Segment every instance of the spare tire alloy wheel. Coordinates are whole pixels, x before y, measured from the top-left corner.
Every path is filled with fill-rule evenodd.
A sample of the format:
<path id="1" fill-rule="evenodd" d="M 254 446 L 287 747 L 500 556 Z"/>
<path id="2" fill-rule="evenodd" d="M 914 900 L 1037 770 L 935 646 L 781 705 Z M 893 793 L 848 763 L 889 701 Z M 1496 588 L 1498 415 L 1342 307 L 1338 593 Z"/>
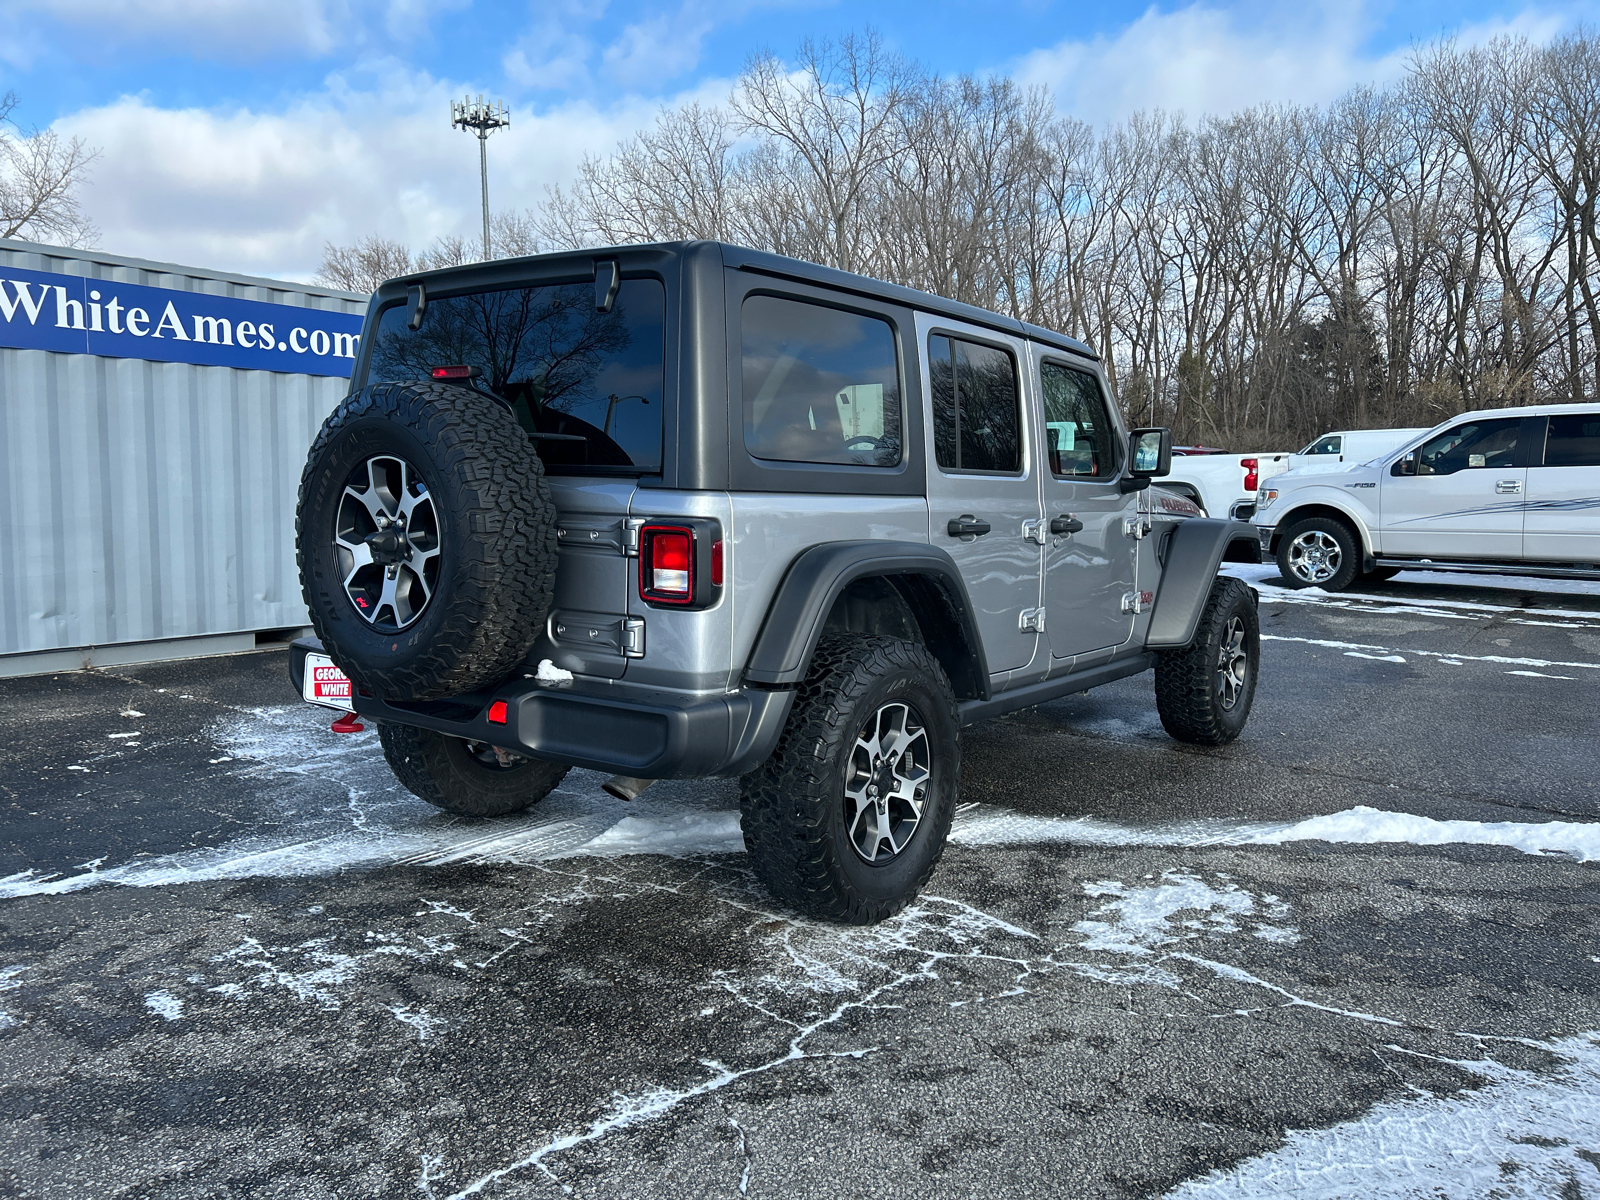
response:
<path id="1" fill-rule="evenodd" d="M 557 561 L 556 514 L 540 461 L 525 431 L 498 400 L 466 388 L 433 382 L 375 383 L 346 398 L 328 418 L 309 452 L 301 483 L 295 533 L 302 585 L 312 624 L 326 651 L 361 690 L 386 701 L 422 701 L 467 693 L 499 683 L 520 666 L 540 635 L 552 600 Z"/>
<path id="2" fill-rule="evenodd" d="M 334 540 L 343 573 L 343 586 L 358 614 L 379 631 L 400 631 L 422 616 L 438 583 L 440 547 L 439 522 L 433 499 L 418 472 L 404 458 L 384 456 L 369 458 L 348 480 L 339 506 Z"/>
<path id="3" fill-rule="evenodd" d="M 1297 535 L 1291 540 L 1288 552 L 1289 567 L 1297 581 L 1312 585 L 1325 583 L 1339 573 L 1343 560 L 1343 550 L 1338 541 L 1329 532 L 1319 529 L 1310 529 Z"/>
<path id="4" fill-rule="evenodd" d="M 932 756 L 923 719 L 909 703 L 898 702 L 881 706 L 856 737 L 844 790 L 846 828 L 851 844 L 864 861 L 879 866 L 898 855 L 911 840 L 920 822 L 931 773 Z"/>

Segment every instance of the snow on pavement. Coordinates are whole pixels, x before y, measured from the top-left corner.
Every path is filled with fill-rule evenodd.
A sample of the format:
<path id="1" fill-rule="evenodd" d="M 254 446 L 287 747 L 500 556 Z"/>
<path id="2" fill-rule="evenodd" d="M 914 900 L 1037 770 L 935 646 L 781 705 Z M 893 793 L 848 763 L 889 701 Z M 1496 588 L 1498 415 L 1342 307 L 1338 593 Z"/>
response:
<path id="1" fill-rule="evenodd" d="M 1415 1098 L 1379 1104 L 1358 1119 L 1324 1129 L 1291 1131 L 1282 1147 L 1232 1168 L 1189 1181 L 1166 1194 L 1170 1200 L 1263 1200 L 1282 1196 L 1299 1200 L 1435 1200 L 1438 1196 L 1525 1198 L 1590 1195 L 1577 1181 L 1594 1182 L 1600 1161 L 1600 1033 L 1591 1032 L 1549 1043 L 1532 1043 L 1558 1057 L 1560 1067 L 1552 1076 L 1519 1070 L 1490 1059 L 1446 1061 L 1484 1080 L 1485 1087 L 1440 1099 L 1420 1090 Z M 1398 1056 L 1416 1053 L 1391 1045 L 1384 1049 Z"/>

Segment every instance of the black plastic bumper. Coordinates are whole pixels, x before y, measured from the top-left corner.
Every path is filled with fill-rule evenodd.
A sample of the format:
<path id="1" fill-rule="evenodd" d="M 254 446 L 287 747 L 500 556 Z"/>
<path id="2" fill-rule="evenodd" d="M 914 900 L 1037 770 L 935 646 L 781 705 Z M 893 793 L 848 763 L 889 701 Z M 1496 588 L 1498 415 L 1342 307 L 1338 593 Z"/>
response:
<path id="1" fill-rule="evenodd" d="M 674 694 L 582 683 L 550 685 L 527 679 L 509 679 L 497 687 L 473 694 L 425 702 L 387 702 L 356 690 L 353 708 L 365 718 L 414 726 L 521 751 L 544 760 L 642 778 L 703 778 L 742 774 L 766 759 L 774 746 L 793 699 L 793 690 L 750 689 L 692 700 Z M 304 638 L 290 644 L 290 673 L 297 690 L 301 689 L 307 652 L 326 653 L 317 638 Z M 497 725 L 486 718 L 490 705 L 497 700 L 507 703 L 506 723 Z"/>

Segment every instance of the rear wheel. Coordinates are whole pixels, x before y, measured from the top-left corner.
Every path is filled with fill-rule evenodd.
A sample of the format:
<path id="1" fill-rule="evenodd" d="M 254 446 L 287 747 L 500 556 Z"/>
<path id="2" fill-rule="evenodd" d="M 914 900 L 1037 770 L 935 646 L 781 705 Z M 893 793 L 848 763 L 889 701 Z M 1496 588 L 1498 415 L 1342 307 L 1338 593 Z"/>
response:
<path id="1" fill-rule="evenodd" d="M 385 758 L 403 786 L 424 801 L 453 814 L 474 817 L 496 817 L 520 812 L 541 800 L 559 784 L 570 768 L 498 750 L 489 744 L 448 736 L 434 731 L 385 722 L 378 725 Z"/>
<path id="2" fill-rule="evenodd" d="M 1295 522 L 1280 535 L 1276 559 L 1283 578 L 1292 588 L 1319 587 L 1329 592 L 1347 589 L 1359 575 L 1363 550 L 1355 532 L 1343 522 L 1331 517 L 1317 516 Z"/>
<path id="3" fill-rule="evenodd" d="M 925 885 L 941 856 L 953 816 L 959 763 L 958 722 L 953 691 L 938 661 L 917 643 L 881 636 L 847 635 L 821 642 L 775 751 L 767 762 L 741 779 L 741 826 L 755 872 L 778 899 L 809 915 L 862 924 L 876 923 L 900 911 Z"/>
<path id="4" fill-rule="evenodd" d="M 1190 647 L 1161 654 L 1155 676 L 1158 711 L 1165 730 L 1177 740 L 1204 745 L 1223 745 L 1239 737 L 1252 709 L 1260 652 L 1259 624 L 1254 595 L 1246 584 L 1236 579 L 1217 578 Z"/>

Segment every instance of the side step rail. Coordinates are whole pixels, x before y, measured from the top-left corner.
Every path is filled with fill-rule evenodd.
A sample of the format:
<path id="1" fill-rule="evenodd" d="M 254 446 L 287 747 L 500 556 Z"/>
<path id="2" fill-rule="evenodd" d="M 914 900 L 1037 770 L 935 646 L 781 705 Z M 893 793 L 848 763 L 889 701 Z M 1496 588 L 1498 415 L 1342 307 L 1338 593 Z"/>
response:
<path id="1" fill-rule="evenodd" d="M 1414 559 L 1377 556 L 1372 561 L 1374 566 L 1394 569 L 1461 572 L 1555 578 L 1570 578 L 1600 580 L 1600 565 L 1591 566 L 1575 564 L 1565 566 L 1553 564 L 1505 563 L 1488 560 L 1470 561 Z"/>

